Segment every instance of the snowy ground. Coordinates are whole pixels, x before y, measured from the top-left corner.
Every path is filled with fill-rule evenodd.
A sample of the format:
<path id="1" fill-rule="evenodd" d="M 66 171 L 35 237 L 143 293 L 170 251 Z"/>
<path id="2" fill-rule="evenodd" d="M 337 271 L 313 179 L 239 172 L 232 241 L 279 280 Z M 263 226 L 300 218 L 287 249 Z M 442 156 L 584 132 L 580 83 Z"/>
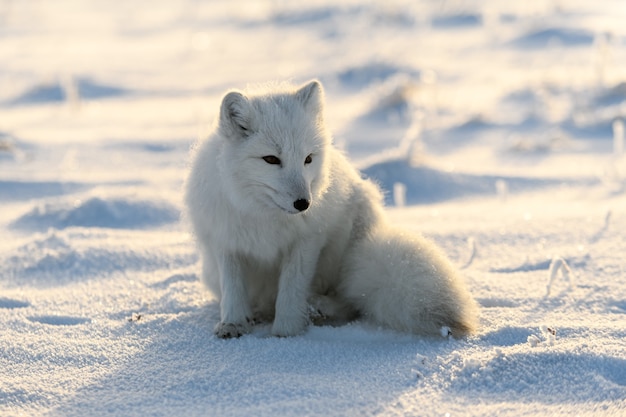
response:
<path id="1" fill-rule="evenodd" d="M 112 415 L 120 416 L 483 415 L 626 415 L 626 169 L 622 121 L 626 114 L 626 9 L 620 0 L 505 2 L 495 0 L 347 2 L 316 0 L 308 2 L 146 1 L 120 2 L 65 0 L 0 1 L 0 415 L 57 416 Z M 272 339 L 265 327 L 237 340 L 217 340 L 211 330 L 219 315 L 218 305 L 198 282 L 198 258 L 186 229 L 178 220 L 189 146 L 209 128 L 225 89 L 284 78 L 301 82 L 317 77 L 326 85 L 328 119 L 337 142 L 360 168 L 388 189 L 389 214 L 395 222 L 435 239 L 463 271 L 481 307 L 481 331 L 467 340 L 432 340 L 394 333 L 357 323 L 342 327 L 311 327 L 303 337 Z"/>

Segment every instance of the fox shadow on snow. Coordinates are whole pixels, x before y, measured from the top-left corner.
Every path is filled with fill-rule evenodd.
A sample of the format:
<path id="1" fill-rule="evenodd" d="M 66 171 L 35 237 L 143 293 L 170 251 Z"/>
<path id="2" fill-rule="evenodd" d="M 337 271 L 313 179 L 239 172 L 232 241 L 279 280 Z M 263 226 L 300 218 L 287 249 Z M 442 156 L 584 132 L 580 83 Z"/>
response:
<path id="1" fill-rule="evenodd" d="M 422 384 L 438 384 L 442 376 L 425 375 L 425 380 L 415 378 L 416 352 L 435 358 L 464 348 L 458 344 L 412 336 L 400 337 L 354 324 L 341 327 L 310 327 L 304 336 L 286 338 L 267 337 L 256 332 L 238 339 L 222 340 L 213 335 L 213 326 L 219 319 L 219 304 L 214 301 L 206 305 L 153 316 L 148 314 L 135 321 L 130 321 L 118 331 L 122 340 L 150 340 L 143 349 L 116 366 L 108 376 L 84 387 L 52 413 L 66 415 L 131 415 L 139 410 L 146 415 L 165 415 L 182 411 L 187 415 L 252 415 L 294 415 L 323 412 L 331 401 L 335 414 L 360 412 L 367 415 L 382 412 L 405 392 L 415 390 Z M 626 384 L 626 361 L 621 359 L 548 352 L 530 352 L 497 357 L 479 369 L 463 369 L 444 390 L 451 396 L 497 401 L 521 400 L 531 395 L 538 403 L 557 404 L 562 402 L 558 393 L 562 386 L 560 374 L 573 366 L 582 365 L 582 371 L 570 388 L 578 393 L 582 402 L 606 401 L 623 394 Z M 590 386 L 600 380 L 607 385 L 606 397 L 598 398 L 588 394 Z M 490 344 L 497 347 L 498 341 L 479 336 L 462 344 Z"/>
<path id="2" fill-rule="evenodd" d="M 339 414 L 360 410 L 367 414 L 379 411 L 409 388 L 414 381 L 410 364 L 415 355 L 415 339 L 386 340 L 385 335 L 371 337 L 363 332 L 364 341 L 351 334 L 349 338 L 331 336 L 343 333 L 343 328 L 316 328 L 301 337 L 281 338 L 260 336 L 256 333 L 231 340 L 218 339 L 213 333 L 213 326 L 219 319 L 219 306 L 216 301 L 207 305 L 175 313 L 152 317 L 148 314 L 127 323 L 120 331 L 121 340 L 135 339 L 151 340 L 141 351 L 116 366 L 108 376 L 84 387 L 52 413 L 66 415 L 133 415 L 139 411 L 146 415 L 168 415 L 183 410 L 186 415 L 249 415 L 257 413 L 264 415 L 299 415 L 305 406 L 308 414 L 328 410 L 328 402 L 332 402 L 334 411 Z"/>

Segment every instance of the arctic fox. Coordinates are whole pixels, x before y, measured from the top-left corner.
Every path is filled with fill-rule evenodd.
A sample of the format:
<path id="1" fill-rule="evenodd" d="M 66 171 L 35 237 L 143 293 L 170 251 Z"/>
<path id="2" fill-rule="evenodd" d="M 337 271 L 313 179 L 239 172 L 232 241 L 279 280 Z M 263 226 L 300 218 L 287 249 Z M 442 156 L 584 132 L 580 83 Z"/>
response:
<path id="1" fill-rule="evenodd" d="M 255 322 L 272 322 L 272 335 L 291 336 L 303 333 L 309 323 L 342 323 L 359 317 L 376 324 L 403 332 L 461 337 L 475 331 L 477 324 L 477 307 L 460 277 L 440 250 L 424 237 L 397 232 L 385 219 L 381 192 L 374 183 L 361 177 L 359 173 L 332 144 L 324 122 L 322 86 L 317 80 L 298 87 L 280 85 L 258 93 L 231 91 L 223 97 L 216 130 L 196 147 L 186 187 L 187 214 L 201 253 L 203 281 L 220 300 L 221 321 L 215 327 L 216 336 L 223 338 L 238 337 L 251 331 Z"/>

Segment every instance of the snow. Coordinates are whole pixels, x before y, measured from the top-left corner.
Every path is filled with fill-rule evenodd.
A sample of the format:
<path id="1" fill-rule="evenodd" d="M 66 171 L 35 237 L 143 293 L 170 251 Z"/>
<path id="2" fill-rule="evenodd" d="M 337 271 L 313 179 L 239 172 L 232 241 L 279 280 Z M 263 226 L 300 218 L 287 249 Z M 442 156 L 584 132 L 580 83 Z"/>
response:
<path id="1" fill-rule="evenodd" d="M 492 415 L 507 416 L 626 415 L 626 163 L 623 120 L 626 116 L 626 10 L 620 0 L 557 2 L 446 1 L 311 1 L 302 4 L 278 1 L 230 2 L 192 0 L 116 2 L 63 0 L 22 2 L 0 1 L 0 390 L 0 416 L 113 416 Z M 435 240 L 461 269 L 481 307 L 481 330 L 469 339 L 429 339 L 387 331 L 359 322 L 340 327 L 310 327 L 303 337 L 272 338 L 266 325 L 237 340 L 218 340 L 211 332 L 219 317 L 219 305 L 198 281 L 199 259 L 181 215 L 181 190 L 191 145 L 210 128 L 224 91 L 259 82 L 289 79 L 302 82 L 318 77 L 326 88 L 328 122 L 337 143 L 361 170 L 385 188 L 390 219 L 405 229 L 420 232 Z"/>

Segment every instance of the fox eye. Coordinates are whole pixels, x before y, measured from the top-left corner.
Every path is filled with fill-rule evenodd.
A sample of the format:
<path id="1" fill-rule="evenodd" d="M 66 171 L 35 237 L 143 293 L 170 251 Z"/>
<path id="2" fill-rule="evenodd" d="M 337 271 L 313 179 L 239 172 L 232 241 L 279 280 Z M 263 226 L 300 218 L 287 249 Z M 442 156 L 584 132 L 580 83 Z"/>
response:
<path id="1" fill-rule="evenodd" d="M 304 165 L 309 164 L 312 162 L 312 156 L 311 154 L 306 157 L 304 163 L 306 164 Z"/>
<path id="2" fill-rule="evenodd" d="M 281 164 L 281 160 L 277 157 L 272 155 L 268 155 L 261 158 L 267 163 L 273 165 L 279 165 Z"/>

